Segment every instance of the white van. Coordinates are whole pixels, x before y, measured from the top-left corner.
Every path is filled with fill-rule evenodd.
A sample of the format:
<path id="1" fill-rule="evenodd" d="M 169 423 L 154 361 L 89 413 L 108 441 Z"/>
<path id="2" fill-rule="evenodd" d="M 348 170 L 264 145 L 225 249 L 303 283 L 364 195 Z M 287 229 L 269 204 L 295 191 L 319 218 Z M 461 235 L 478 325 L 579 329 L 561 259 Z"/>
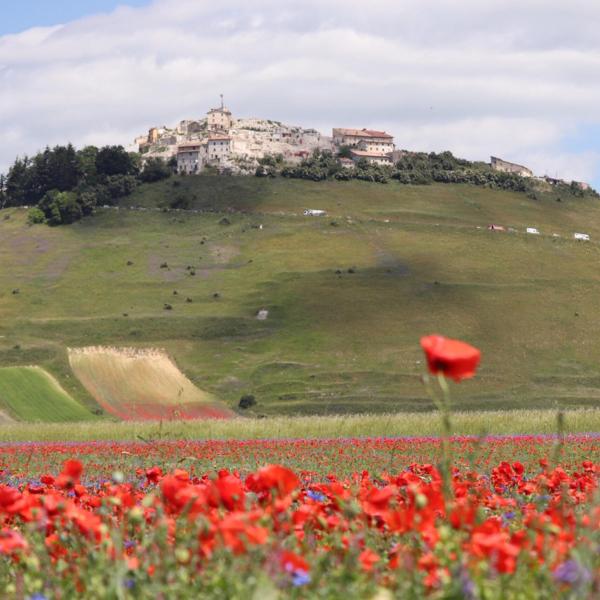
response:
<path id="1" fill-rule="evenodd" d="M 585 241 L 589 241 L 591 239 L 590 238 L 589 234 L 581 233 L 574 233 L 574 239 L 579 240 Z"/>
<path id="2" fill-rule="evenodd" d="M 527 229 L 526 227 L 526 232 L 530 234 L 540 235 L 540 233 L 538 229 L 533 227 L 528 227 Z"/>

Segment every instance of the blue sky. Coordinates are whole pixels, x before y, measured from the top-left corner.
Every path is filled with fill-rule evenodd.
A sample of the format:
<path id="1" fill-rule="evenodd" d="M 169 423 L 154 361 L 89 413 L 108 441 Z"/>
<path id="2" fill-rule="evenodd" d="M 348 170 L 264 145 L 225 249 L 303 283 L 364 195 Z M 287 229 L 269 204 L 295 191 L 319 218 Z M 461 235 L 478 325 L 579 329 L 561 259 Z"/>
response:
<path id="1" fill-rule="evenodd" d="M 0 20 L 0 35 L 20 32 L 32 27 L 62 24 L 86 16 L 111 11 L 120 5 L 139 6 L 150 4 L 152 0 L 1 0 L 0 4 L 10 5 L 9 9 L 3 8 Z"/>
<path id="2" fill-rule="evenodd" d="M 76 145 L 118 143 L 127 145 L 154 125 L 174 126 L 182 119 L 199 118 L 224 95 L 235 116 L 268 118 L 319 129 L 329 135 L 332 127 L 365 127 L 389 130 L 399 148 L 429 151 L 449 150 L 465 158 L 488 161 L 491 154 L 529 166 L 535 173 L 588 181 L 600 189 L 600 35 L 600 2 L 589 0 L 435 0 L 301 0 L 0 0 L 0 173 L 5 171 L 17 155 L 31 154 L 47 145 L 71 142 Z M 63 28 L 28 30 L 62 23 Z"/>

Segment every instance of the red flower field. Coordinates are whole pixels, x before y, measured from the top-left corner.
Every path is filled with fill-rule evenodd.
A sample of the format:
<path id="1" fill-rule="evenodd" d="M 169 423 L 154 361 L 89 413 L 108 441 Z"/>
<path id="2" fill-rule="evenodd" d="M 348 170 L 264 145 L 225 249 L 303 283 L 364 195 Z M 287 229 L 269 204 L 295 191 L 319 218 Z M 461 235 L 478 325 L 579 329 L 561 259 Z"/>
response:
<path id="1" fill-rule="evenodd" d="M 453 465 L 451 493 L 446 495 L 437 464 L 440 460 L 440 440 L 417 438 L 144 443 L 24 444 L 1 446 L 0 524 L 0 579 L 9 596 L 68 597 L 78 595 L 93 597 L 251 597 L 256 594 L 292 597 L 336 597 L 351 590 L 354 597 L 409 597 L 451 595 L 458 597 L 534 597 L 542 589 L 550 597 L 593 597 L 600 589 L 599 436 L 571 436 L 562 441 L 554 437 L 457 438 L 452 441 Z"/>

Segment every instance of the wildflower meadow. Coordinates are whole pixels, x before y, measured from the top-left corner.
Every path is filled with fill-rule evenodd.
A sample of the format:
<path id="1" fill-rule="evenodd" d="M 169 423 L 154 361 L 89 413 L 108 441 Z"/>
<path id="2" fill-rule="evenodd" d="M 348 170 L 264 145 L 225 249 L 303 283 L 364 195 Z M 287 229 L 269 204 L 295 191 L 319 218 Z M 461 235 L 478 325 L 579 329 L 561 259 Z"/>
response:
<path id="1" fill-rule="evenodd" d="M 594 598 L 600 596 L 600 434 L 492 436 L 454 436 L 447 377 L 460 381 L 476 373 L 480 352 L 465 344 L 432 335 L 422 340 L 430 374 L 429 386 L 445 425 L 441 437 L 363 437 L 359 438 L 45 443 L 11 443 L 0 446 L 0 584 L 5 598 L 59 598 L 365 598 L 375 600 L 398 598 Z"/>

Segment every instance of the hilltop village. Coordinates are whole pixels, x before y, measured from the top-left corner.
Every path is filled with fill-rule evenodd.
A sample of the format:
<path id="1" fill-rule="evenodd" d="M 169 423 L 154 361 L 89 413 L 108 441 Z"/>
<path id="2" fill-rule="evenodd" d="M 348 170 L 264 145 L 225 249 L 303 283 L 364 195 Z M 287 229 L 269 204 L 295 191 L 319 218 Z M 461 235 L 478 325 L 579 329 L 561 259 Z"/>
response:
<path id="1" fill-rule="evenodd" d="M 392 165 L 410 152 L 396 149 L 394 137 L 388 132 L 370 129 L 333 128 L 331 137 L 324 135 L 315 129 L 285 124 L 278 121 L 258 118 L 235 118 L 232 113 L 224 104 L 222 96 L 220 106 L 209 110 L 204 118 L 183 120 L 174 128 L 152 126 L 147 135 L 138 136 L 134 141 L 134 150 L 139 151 L 144 162 L 151 158 L 160 158 L 171 162 L 179 174 L 201 174 L 208 166 L 221 173 L 240 174 L 253 174 L 261 160 L 268 156 L 278 156 L 289 165 L 299 164 L 316 151 L 327 151 L 340 156 L 340 163 L 344 167 L 352 170 L 359 161 L 380 165 Z M 527 167 L 492 156 L 489 165 L 493 170 L 541 180 L 550 185 L 572 183 L 547 176 L 538 177 Z M 583 182 L 571 182 L 583 191 L 591 187 Z"/>
<path id="2" fill-rule="evenodd" d="M 349 156 L 342 159 L 343 165 L 349 167 L 361 159 L 378 164 L 393 164 L 395 148 L 393 136 L 383 131 L 364 129 L 334 128 L 331 137 L 322 135 L 318 130 L 289 125 L 277 121 L 255 118 L 235 118 L 230 110 L 221 103 L 220 107 L 210 109 L 206 117 L 198 120 L 182 120 L 176 128 L 152 127 L 146 135 L 136 138 L 135 146 L 145 160 L 151 158 L 176 159 L 178 173 L 199 174 L 208 166 L 216 168 L 220 171 L 241 174 L 254 172 L 259 160 L 267 156 L 281 156 L 287 164 L 298 164 L 316 150 L 335 152 L 346 146 L 350 149 Z"/>

